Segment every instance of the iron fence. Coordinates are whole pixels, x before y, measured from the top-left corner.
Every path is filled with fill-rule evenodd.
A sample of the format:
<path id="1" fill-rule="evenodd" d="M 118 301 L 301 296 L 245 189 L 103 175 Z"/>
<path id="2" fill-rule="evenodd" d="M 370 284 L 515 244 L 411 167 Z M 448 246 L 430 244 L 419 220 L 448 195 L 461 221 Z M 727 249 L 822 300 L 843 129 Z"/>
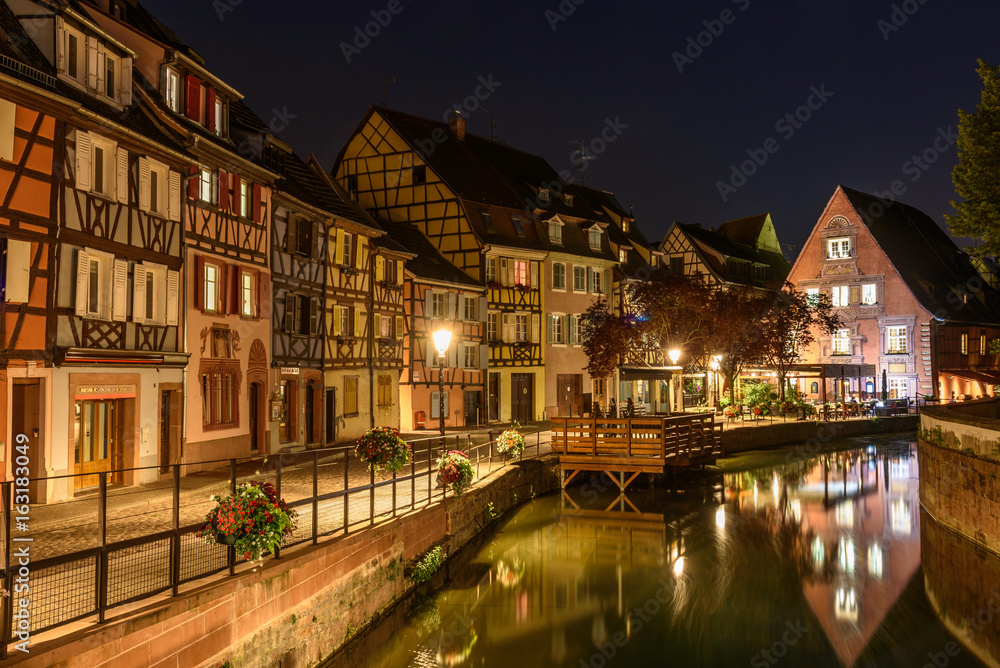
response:
<path id="1" fill-rule="evenodd" d="M 471 434 L 432 437 L 410 441 L 414 456 L 409 464 L 389 477 L 379 477 L 352 455 L 353 446 L 342 446 L 291 454 L 198 462 L 199 467 L 218 465 L 216 470 L 182 476 L 182 464 L 173 464 L 164 477 L 162 465 L 98 472 L 96 492 L 67 502 L 31 506 L 27 517 L 13 503 L 14 480 L 0 483 L 0 542 L 3 586 L 10 594 L 0 598 L 0 658 L 5 658 L 12 641 L 16 643 L 21 599 L 25 599 L 31 635 L 90 617 L 103 624 L 110 609 L 166 592 L 177 597 L 183 584 L 227 570 L 233 576 L 239 563 L 234 547 L 210 543 L 195 536 L 213 502 L 211 495 L 235 491 L 239 483 L 252 479 L 273 482 L 279 496 L 297 513 L 297 526 L 282 549 L 350 532 L 433 503 L 446 495 L 447 488 L 436 485 L 436 457 L 446 449 L 465 451 L 475 468 L 476 481 L 514 462 L 498 453 L 492 431 L 488 442 L 475 444 Z M 526 448 L 517 461 L 535 458 L 551 447 L 551 439 L 541 431 L 526 433 Z M 112 481 L 156 469 L 161 481 L 156 489 L 110 485 Z M 59 480 L 72 485 L 75 474 L 30 480 L 45 485 Z M 279 559 L 281 548 L 269 556 Z M 169 491 L 161 483 L 168 478 Z"/>

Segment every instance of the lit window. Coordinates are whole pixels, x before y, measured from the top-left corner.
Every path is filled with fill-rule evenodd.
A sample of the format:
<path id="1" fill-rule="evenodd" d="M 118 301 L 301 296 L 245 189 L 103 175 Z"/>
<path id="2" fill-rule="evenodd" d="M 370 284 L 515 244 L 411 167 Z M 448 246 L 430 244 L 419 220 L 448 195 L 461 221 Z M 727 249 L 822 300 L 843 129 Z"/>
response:
<path id="1" fill-rule="evenodd" d="M 881 579 L 883 571 L 883 551 L 878 543 L 874 543 L 869 547 L 868 554 L 868 570 L 870 575 L 876 579 Z"/>
<path id="2" fill-rule="evenodd" d="M 527 287 L 530 286 L 529 277 L 529 262 L 521 260 L 513 260 L 514 272 L 514 279 L 515 285 L 519 285 Z"/>
<path id="3" fill-rule="evenodd" d="M 834 355 L 844 355 L 849 354 L 849 330 L 845 329 L 838 329 L 834 335 L 832 343 Z"/>
<path id="4" fill-rule="evenodd" d="M 961 355 L 968 355 L 968 334 L 963 332 L 960 336 L 960 351 Z"/>
<path id="5" fill-rule="evenodd" d="M 890 511 L 892 532 L 901 535 L 910 535 L 912 528 L 912 512 L 909 502 L 904 499 L 898 498 L 892 502 Z"/>
<path id="6" fill-rule="evenodd" d="M 209 263 L 205 263 L 203 277 L 203 310 L 209 312 L 217 312 L 219 309 L 220 285 L 220 271 L 218 266 Z"/>
<path id="7" fill-rule="evenodd" d="M 564 263 L 553 263 L 552 267 L 553 275 L 553 283 L 552 285 L 553 289 L 564 290 L 566 286 L 566 268 Z"/>
<path id="8" fill-rule="evenodd" d="M 165 88 L 164 95 L 166 103 L 169 109 L 178 113 L 181 111 L 180 100 L 180 79 L 177 72 L 168 68 L 165 72 L 165 77 L 164 84 Z"/>
<path id="9" fill-rule="evenodd" d="M 628 259 L 628 251 L 622 247 L 619 251 L 619 261 L 622 263 L 627 263 Z"/>
<path id="10" fill-rule="evenodd" d="M 851 257 L 850 238 L 838 238 L 827 240 L 827 259 L 846 259 Z"/>
<path id="11" fill-rule="evenodd" d="M 877 299 L 876 292 L 876 284 L 862 284 L 862 305 L 871 305 L 876 304 Z"/>
<path id="12" fill-rule="evenodd" d="M 980 336 L 979 355 L 986 355 L 987 346 L 986 343 L 986 332 L 981 332 Z"/>
<path id="13" fill-rule="evenodd" d="M 251 208 L 252 183 L 242 180 L 241 180 L 240 187 L 240 216 L 246 218 L 250 218 Z"/>
<path id="14" fill-rule="evenodd" d="M 855 566 L 855 546 L 853 538 L 847 537 L 842 537 L 839 542 L 838 549 L 838 556 L 841 569 L 844 573 L 853 573 Z"/>
<path id="15" fill-rule="evenodd" d="M 903 354 L 907 352 L 907 329 L 905 326 L 887 327 L 888 347 L 887 353 L 892 354 Z"/>
<path id="16" fill-rule="evenodd" d="M 562 244 L 562 224 L 554 220 L 549 222 L 549 235 L 551 243 Z"/>
<path id="17" fill-rule="evenodd" d="M 215 133 L 219 136 L 224 136 L 224 104 L 222 100 L 216 99 L 214 106 L 215 126 Z"/>
<path id="18" fill-rule="evenodd" d="M 858 602 L 856 592 L 854 588 L 847 589 L 843 587 L 839 587 L 837 592 L 835 602 L 835 618 L 839 621 L 856 622 L 858 618 Z"/>
<path id="19" fill-rule="evenodd" d="M 254 277 L 252 273 L 244 271 L 241 274 L 241 314 L 245 317 L 253 317 L 255 313 L 254 286 Z"/>
<path id="20" fill-rule="evenodd" d="M 810 307 L 814 307 L 818 305 L 819 301 L 819 288 L 810 288 L 806 290 L 807 294 L 807 303 Z"/>
<path id="21" fill-rule="evenodd" d="M 832 289 L 832 305 L 835 307 L 845 307 L 849 305 L 849 290 L 848 286 L 834 286 Z"/>
<path id="22" fill-rule="evenodd" d="M 204 202 L 215 204 L 217 201 L 217 173 L 203 167 L 200 171 L 200 177 L 199 198 Z"/>

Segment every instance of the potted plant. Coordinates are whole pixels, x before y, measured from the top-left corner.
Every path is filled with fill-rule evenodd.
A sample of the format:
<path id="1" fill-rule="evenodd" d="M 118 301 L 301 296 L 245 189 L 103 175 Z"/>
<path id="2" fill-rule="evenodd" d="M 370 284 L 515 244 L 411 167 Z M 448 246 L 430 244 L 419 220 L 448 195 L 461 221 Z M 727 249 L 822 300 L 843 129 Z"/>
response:
<path id="1" fill-rule="evenodd" d="M 250 481 L 239 485 L 234 493 L 225 496 L 213 495 L 216 506 L 210 510 L 206 517 L 206 525 L 195 534 L 210 543 L 233 545 L 238 556 L 245 560 L 258 560 L 266 552 L 272 552 L 282 545 L 295 528 L 296 511 L 288 509 L 284 501 L 278 498 L 276 490 L 270 482 Z"/>
<path id="2" fill-rule="evenodd" d="M 501 433 L 497 439 L 497 450 L 501 455 L 516 457 L 520 456 L 525 447 L 525 440 L 523 435 L 519 430 L 520 425 L 515 421 L 511 428 Z"/>
<path id="3" fill-rule="evenodd" d="M 472 484 L 474 473 L 471 463 L 465 453 L 460 451 L 448 451 L 437 460 L 437 481 L 439 485 L 450 486 L 454 494 L 459 497 L 463 495 L 466 489 Z"/>
<path id="4" fill-rule="evenodd" d="M 734 419 L 742 415 L 742 407 L 736 404 L 732 404 L 725 407 L 723 413 L 726 417 L 730 419 Z"/>
<path id="5" fill-rule="evenodd" d="M 411 447 L 399 436 L 399 431 L 388 427 L 376 427 L 369 430 L 357 440 L 355 451 L 358 458 L 369 465 L 370 470 L 376 473 L 382 471 L 397 472 L 412 460 Z"/>

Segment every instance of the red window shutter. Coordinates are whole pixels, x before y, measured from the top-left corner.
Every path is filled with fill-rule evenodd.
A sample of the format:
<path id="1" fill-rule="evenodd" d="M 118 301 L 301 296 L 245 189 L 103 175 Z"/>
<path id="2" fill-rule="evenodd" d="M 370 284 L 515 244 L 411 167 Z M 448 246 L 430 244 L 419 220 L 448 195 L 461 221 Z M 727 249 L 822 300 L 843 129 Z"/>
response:
<path id="1" fill-rule="evenodd" d="M 253 184 L 251 219 L 255 222 L 261 223 L 262 186 L 259 184 Z"/>
<path id="2" fill-rule="evenodd" d="M 242 270 L 239 265 L 234 264 L 228 266 L 229 308 L 229 313 L 239 315 L 242 313 L 241 302 L 241 292 L 240 288 Z"/>
<path id="3" fill-rule="evenodd" d="M 266 272 L 260 272 L 258 278 L 258 293 L 257 297 L 258 309 L 258 314 L 261 319 L 266 320 L 271 320 L 271 311 L 272 299 L 270 275 Z"/>
<path id="4" fill-rule="evenodd" d="M 188 183 L 188 197 L 192 199 L 198 199 L 200 188 L 200 169 L 196 166 L 190 166 L 189 173 L 190 177 Z"/>
<path id="5" fill-rule="evenodd" d="M 217 291 L 218 293 L 218 308 L 217 312 L 220 314 L 224 314 L 228 313 L 227 309 L 228 285 L 228 278 L 227 265 L 224 263 L 220 263 L 219 270 L 219 274 Z"/>
<path id="6" fill-rule="evenodd" d="M 214 133 L 216 130 L 216 122 L 215 109 L 216 93 L 214 89 L 208 88 L 206 91 L 206 109 L 205 107 L 207 123 L 206 124 L 209 131 Z"/>
<path id="7" fill-rule="evenodd" d="M 195 259 L 195 275 L 192 277 L 194 286 L 194 295 L 195 305 L 199 310 L 203 310 L 204 298 L 203 289 L 204 291 L 204 260 L 203 256 L 197 255 Z"/>
<path id="8" fill-rule="evenodd" d="M 220 169 L 218 178 L 219 198 L 219 208 L 223 211 L 230 211 L 229 174 L 223 170 Z"/>
<path id="9" fill-rule="evenodd" d="M 241 211 L 241 177 L 238 175 L 232 175 L 232 212 L 239 215 Z"/>
<path id="10" fill-rule="evenodd" d="M 186 98 L 186 114 L 188 118 L 200 123 L 201 113 L 201 80 L 197 77 L 191 74 L 187 75 Z"/>

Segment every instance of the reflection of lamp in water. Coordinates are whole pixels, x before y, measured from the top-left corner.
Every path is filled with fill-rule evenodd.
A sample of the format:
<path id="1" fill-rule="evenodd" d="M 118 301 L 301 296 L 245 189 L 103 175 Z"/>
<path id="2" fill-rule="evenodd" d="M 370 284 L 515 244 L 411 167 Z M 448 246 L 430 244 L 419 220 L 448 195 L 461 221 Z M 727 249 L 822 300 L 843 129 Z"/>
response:
<path id="1" fill-rule="evenodd" d="M 725 512 L 725 506 L 719 506 L 716 512 L 716 526 L 721 530 L 725 528 L 726 519 Z"/>
<path id="2" fill-rule="evenodd" d="M 679 577 L 683 574 L 684 568 L 685 556 L 680 556 L 675 562 L 673 568 L 674 574 Z"/>

